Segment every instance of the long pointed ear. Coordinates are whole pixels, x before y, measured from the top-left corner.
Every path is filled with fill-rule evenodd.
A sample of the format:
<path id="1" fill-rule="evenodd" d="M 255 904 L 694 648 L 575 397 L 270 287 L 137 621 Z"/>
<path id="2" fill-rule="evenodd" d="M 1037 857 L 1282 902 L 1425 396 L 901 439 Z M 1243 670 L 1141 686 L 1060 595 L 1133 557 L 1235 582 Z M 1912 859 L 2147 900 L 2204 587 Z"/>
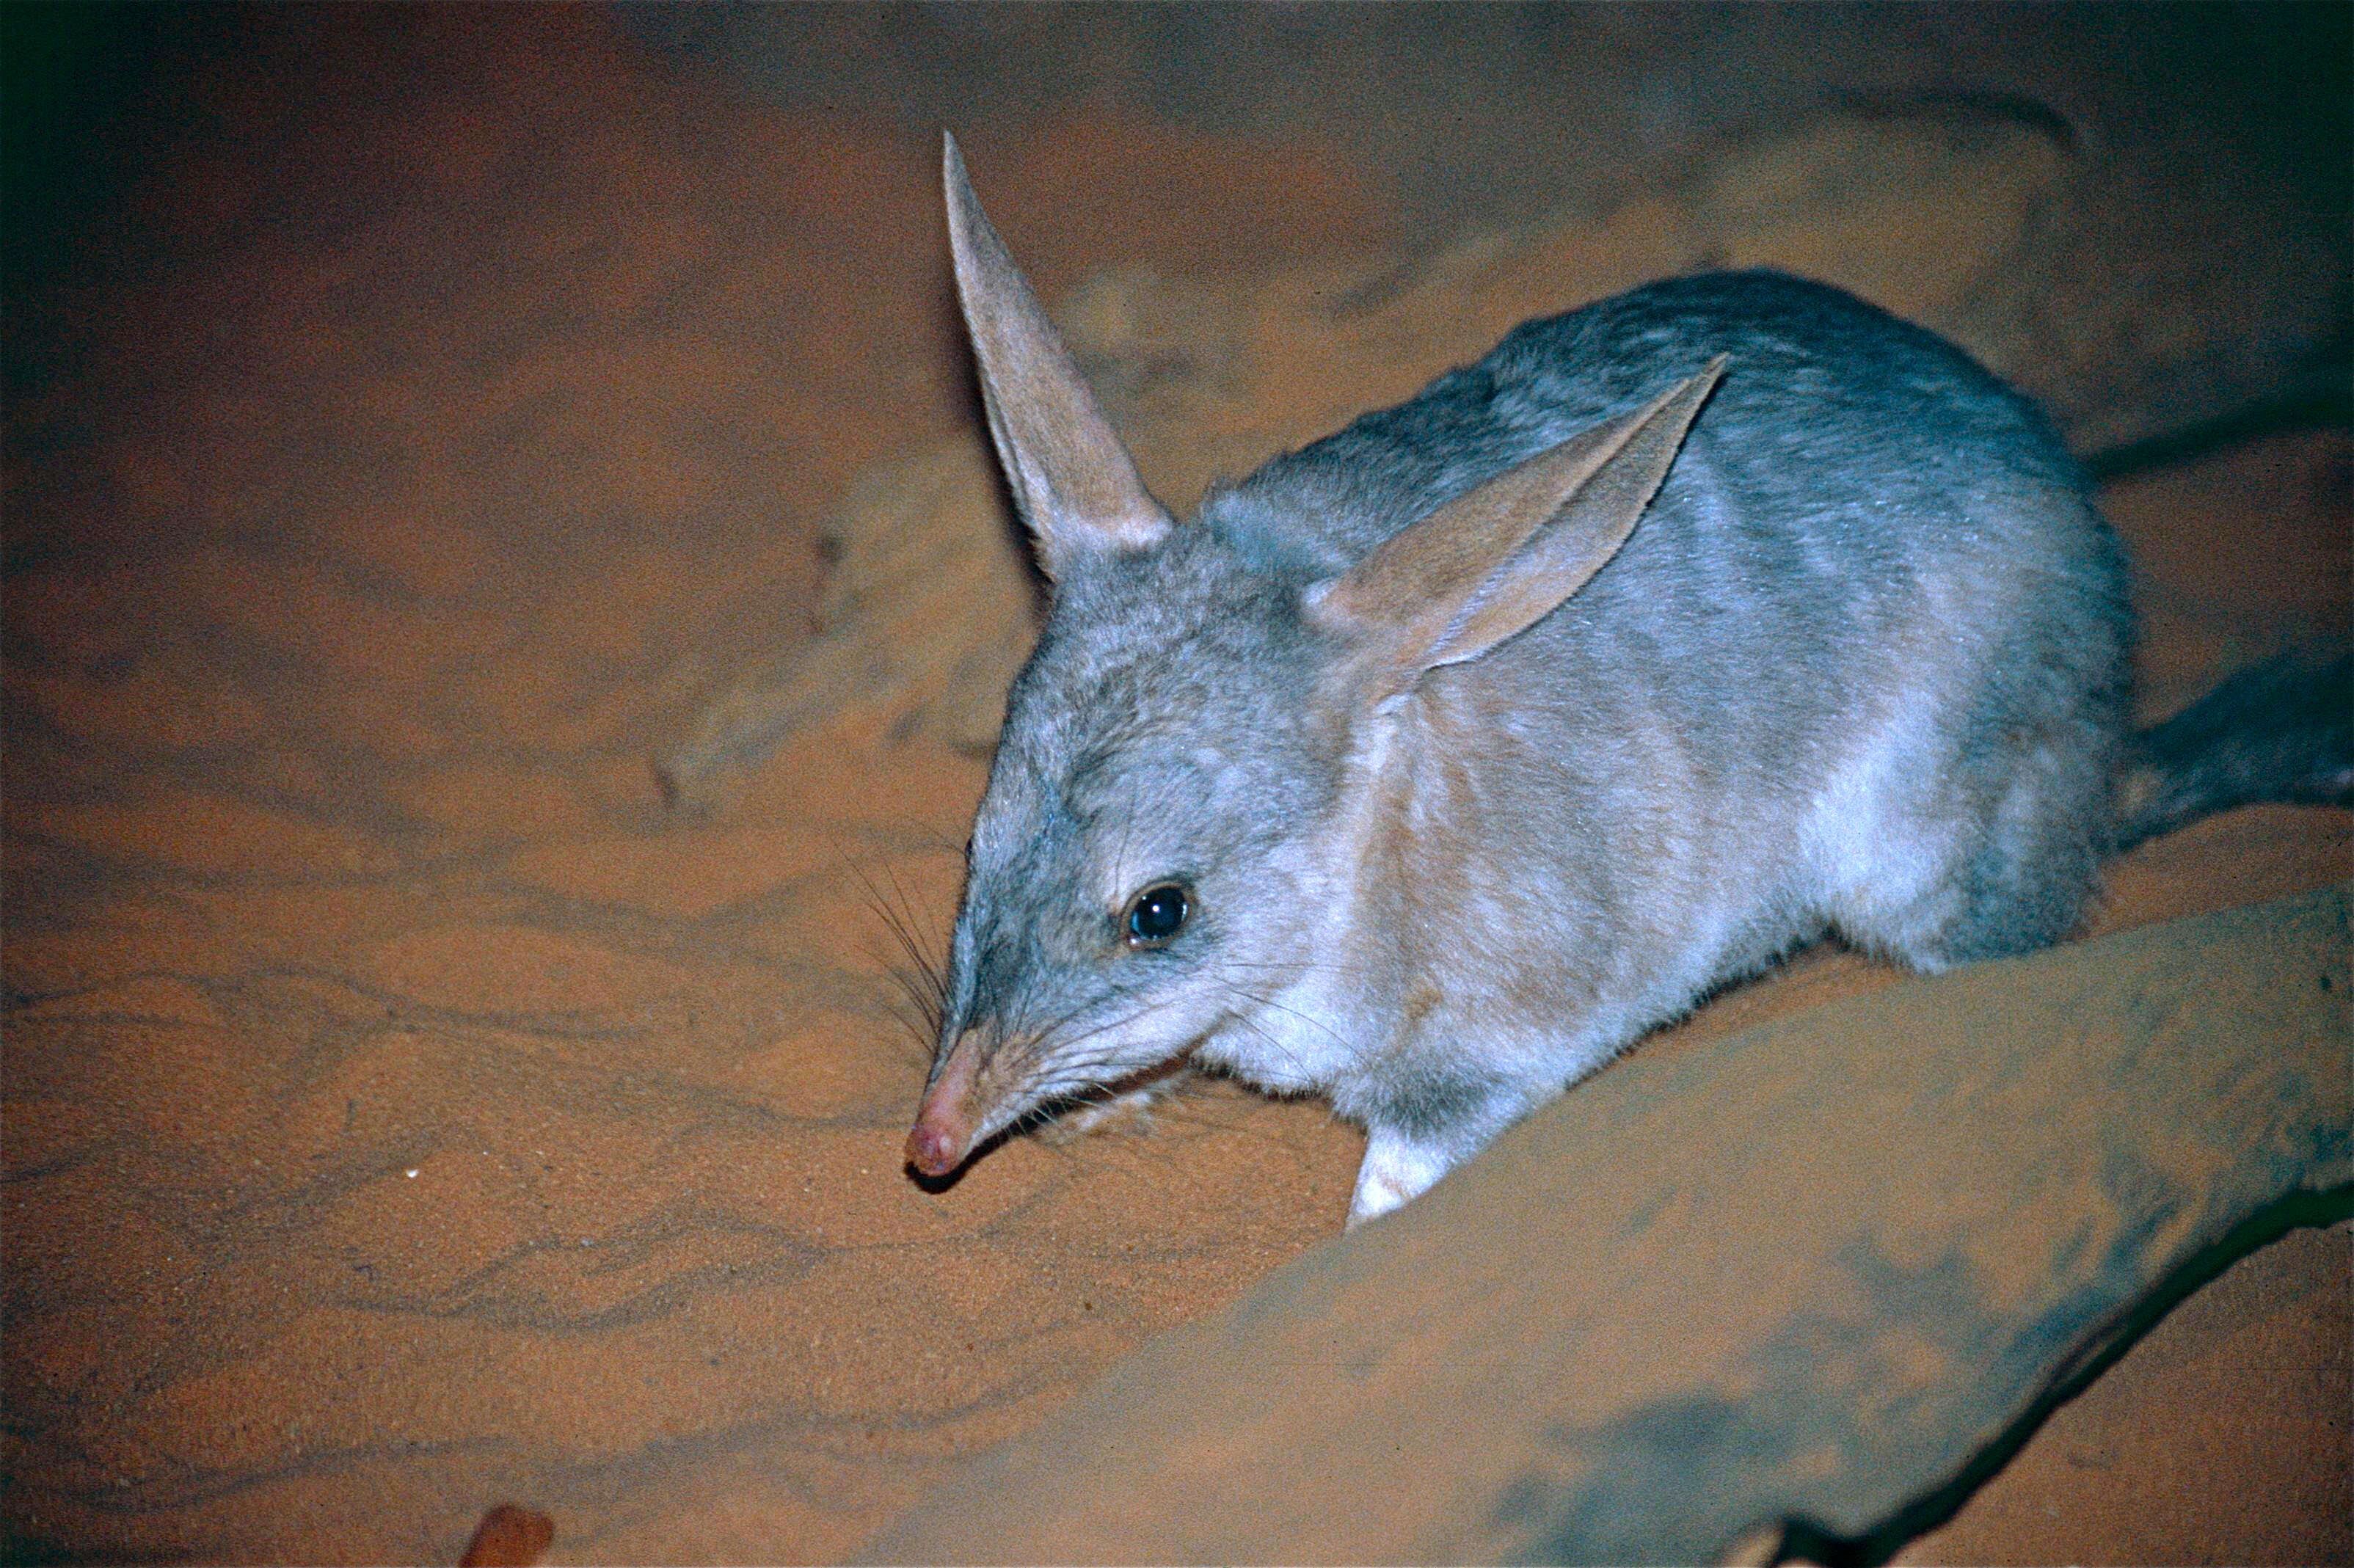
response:
<path id="1" fill-rule="evenodd" d="M 1407 680 L 1430 668 L 1476 658 L 1544 617 L 1599 571 L 1625 543 L 1663 481 L 1696 416 L 1723 374 L 1727 359 L 1720 355 L 1704 369 L 1629 413 L 1584 430 L 1443 505 L 1386 541 L 1349 572 L 1309 589 L 1308 610 L 1317 623 L 1375 638 L 1382 657 Z"/>
<path id="2" fill-rule="evenodd" d="M 1054 578 L 1083 554 L 1146 548 L 1166 537 L 1172 520 L 1146 490 L 1132 461 L 973 192 L 955 140 L 944 138 L 944 178 L 948 217 L 960 302 L 977 362 L 990 430 L 1014 502 L 1035 540 L 1043 567 Z"/>

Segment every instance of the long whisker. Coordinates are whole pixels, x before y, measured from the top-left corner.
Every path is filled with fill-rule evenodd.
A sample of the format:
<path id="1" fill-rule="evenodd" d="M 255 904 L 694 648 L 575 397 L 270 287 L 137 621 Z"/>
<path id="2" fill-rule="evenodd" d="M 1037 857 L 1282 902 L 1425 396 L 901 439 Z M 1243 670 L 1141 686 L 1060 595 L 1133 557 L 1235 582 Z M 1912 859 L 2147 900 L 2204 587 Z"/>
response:
<path id="1" fill-rule="evenodd" d="M 1249 1032 L 1302 1077 L 1312 1079 L 1315 1075 L 1307 1064 L 1290 1046 L 1272 1034 L 1256 1020 L 1242 1012 L 1236 1012 L 1229 1016 L 1229 1022 Z M 1241 1000 L 1264 1003 L 1265 1000 L 1220 980 L 1219 984 Z"/>
<path id="2" fill-rule="evenodd" d="M 1027 1059 L 1016 1065 L 1037 1074 L 1021 1086 L 1023 1095 L 1048 1097 L 1082 1093 L 1108 1086 L 1107 1083 L 1150 1067 L 1124 1053 L 1103 1051 L 1073 1056 L 1072 1048 L 1128 1025 L 1153 1010 L 1148 1004 L 1073 1033 L 1029 1039 L 1023 1043 Z"/>
<path id="3" fill-rule="evenodd" d="M 937 995 L 901 966 L 892 962 L 875 948 L 862 944 L 861 953 L 886 977 L 898 994 L 896 998 L 885 998 L 884 1005 L 922 1058 L 928 1059 L 935 1054 L 939 1033 Z"/>
<path id="4" fill-rule="evenodd" d="M 1241 992 L 1262 1005 L 1297 1019 L 1320 1032 L 1345 1050 L 1350 1049 L 1350 1041 L 1321 1020 L 1309 1013 L 1271 998 L 1249 992 Z M 1239 990 L 1229 983 L 1229 990 Z"/>
<path id="5" fill-rule="evenodd" d="M 1034 1024 L 1026 1017 L 1020 1019 L 1018 1027 L 1013 1022 L 1004 1023 L 992 1042 L 993 1047 L 1019 1040 L 1034 1058 L 1056 1049 L 1062 1044 L 1061 1033 L 1089 1012 L 1096 1004 L 1091 1001 L 1082 1000 L 1048 1020 Z"/>
<path id="6" fill-rule="evenodd" d="M 864 888 L 868 907 L 879 919 L 904 959 L 915 969 L 912 975 L 899 965 L 869 949 L 868 956 L 882 967 L 917 1010 L 918 1018 L 929 1027 L 921 1039 L 928 1053 L 935 1049 L 946 1017 L 947 990 L 943 967 L 927 948 L 916 931 L 917 922 L 907 890 L 888 866 L 884 871 L 896 898 L 887 897 L 862 866 L 845 855 L 843 863 Z"/>
<path id="7" fill-rule="evenodd" d="M 883 869 L 896 897 L 897 908 L 905 922 L 894 921 L 895 928 L 903 938 L 911 958 L 936 989 L 945 994 L 945 954 L 930 954 L 914 936 L 911 929 L 915 925 L 914 900 L 899 879 L 894 867 L 886 862 Z"/>
<path id="8" fill-rule="evenodd" d="M 1126 1060 L 1126 1056 L 1099 1052 L 1094 1059 L 1071 1057 L 1073 1048 L 1122 1028 L 1153 1011 L 1148 1005 L 1073 1033 L 1033 1040 L 1027 1044 L 1031 1062 L 1049 1062 L 1058 1075 L 1070 1071 L 1077 1060 L 1088 1060 L 1090 1065 L 1101 1065 Z M 1131 1068 L 1146 1065 L 1130 1063 Z"/>
<path id="9" fill-rule="evenodd" d="M 926 1035 L 921 1020 L 905 1011 L 897 1001 L 886 1001 L 885 1005 L 894 1021 L 899 1024 L 913 1048 L 915 1060 L 928 1063 L 933 1054 L 937 1034 Z"/>
<path id="10" fill-rule="evenodd" d="M 936 992 L 946 996 L 945 957 L 932 953 L 916 934 L 917 920 L 913 909 L 913 901 L 893 869 L 887 864 L 883 868 L 895 896 L 893 906 L 885 911 L 887 923 L 904 952 Z"/>
<path id="11" fill-rule="evenodd" d="M 938 990 L 922 978 L 869 948 L 865 954 L 880 967 L 900 992 L 903 999 L 915 1007 L 919 1017 L 930 1026 L 930 1032 L 923 1036 L 928 1051 L 937 1041 L 938 1033 L 939 996 Z"/>

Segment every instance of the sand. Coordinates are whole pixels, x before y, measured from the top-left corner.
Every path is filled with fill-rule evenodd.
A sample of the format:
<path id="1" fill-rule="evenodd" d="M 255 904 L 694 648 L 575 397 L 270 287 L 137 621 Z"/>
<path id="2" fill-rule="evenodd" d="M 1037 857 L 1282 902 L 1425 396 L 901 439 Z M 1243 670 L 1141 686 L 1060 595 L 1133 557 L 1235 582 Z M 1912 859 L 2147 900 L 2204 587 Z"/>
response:
<path id="1" fill-rule="evenodd" d="M 454 1562 L 496 1502 L 546 1511 L 553 1561 L 841 1558 L 966 1458 L 1030 1427 L 1152 1334 L 1217 1308 L 1340 1224 L 1362 1139 L 1319 1107 L 1204 1087 L 1140 1129 L 1003 1146 L 942 1193 L 912 1184 L 898 1154 L 928 1049 L 901 1021 L 888 916 L 937 944 L 986 762 L 970 740 L 852 712 L 801 734 L 699 813 L 666 805 L 653 768 L 737 677 L 819 634 L 832 507 L 872 463 L 976 435 L 965 363 L 950 332 L 930 135 L 878 107 L 773 108 L 656 56 L 599 12 L 257 13 L 165 79 L 124 190 L 71 238 L 82 263 L 11 323 L 37 369 L 11 389 L 6 471 L 5 1516 L 26 1556 Z M 2192 1299 L 1920 1551 L 1925 1561 L 2345 1558 L 2347 1235 L 2284 1243 Z M 1210 270 L 1246 247 L 1269 269 L 1380 256 L 1407 224 L 1389 182 L 1317 140 L 1210 132 L 1114 99 L 967 139 L 989 200 L 1050 299 L 1103 266 Z M 2107 501 L 2146 564 L 2153 708 L 2283 637 L 2346 624 L 2348 437 L 2326 427 L 2282 431 L 2115 485 Z M 2105 931 L 2320 885 L 2354 872 L 2347 815 L 2258 808 L 2146 848 L 2115 867 Z M 1890 979 L 1828 951 L 1725 999 L 1685 1027 L 1716 1031 Z"/>

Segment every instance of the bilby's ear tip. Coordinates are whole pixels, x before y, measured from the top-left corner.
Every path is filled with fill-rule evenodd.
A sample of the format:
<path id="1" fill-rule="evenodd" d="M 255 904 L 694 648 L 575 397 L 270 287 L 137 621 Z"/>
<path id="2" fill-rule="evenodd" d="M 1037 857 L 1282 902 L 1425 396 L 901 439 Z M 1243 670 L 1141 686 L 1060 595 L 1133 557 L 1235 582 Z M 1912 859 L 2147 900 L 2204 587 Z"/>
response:
<path id="1" fill-rule="evenodd" d="M 942 172 L 943 185 L 952 211 L 963 201 L 971 200 L 971 187 L 960 149 L 952 132 L 942 128 Z"/>
<path id="2" fill-rule="evenodd" d="M 947 225 L 958 295 L 973 349 L 992 441 L 1019 512 L 1038 540 L 1041 562 L 1050 577 L 1062 578 L 1066 564 L 1089 554 L 1150 547 L 1168 534 L 1171 520 L 1151 496 L 971 185 L 953 135 L 944 132 L 942 144 Z"/>

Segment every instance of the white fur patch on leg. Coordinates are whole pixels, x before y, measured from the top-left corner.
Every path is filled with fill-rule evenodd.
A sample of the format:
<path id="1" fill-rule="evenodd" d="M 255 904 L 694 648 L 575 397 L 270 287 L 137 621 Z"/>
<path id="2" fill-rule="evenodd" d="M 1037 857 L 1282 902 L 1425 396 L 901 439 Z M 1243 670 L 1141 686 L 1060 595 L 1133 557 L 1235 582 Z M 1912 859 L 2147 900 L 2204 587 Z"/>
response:
<path id="1" fill-rule="evenodd" d="M 1371 1134 L 1355 1188 L 1348 1224 L 1350 1229 L 1393 1210 L 1420 1195 L 1446 1173 L 1451 1162 L 1437 1150 L 1388 1129 L 1375 1128 Z"/>

